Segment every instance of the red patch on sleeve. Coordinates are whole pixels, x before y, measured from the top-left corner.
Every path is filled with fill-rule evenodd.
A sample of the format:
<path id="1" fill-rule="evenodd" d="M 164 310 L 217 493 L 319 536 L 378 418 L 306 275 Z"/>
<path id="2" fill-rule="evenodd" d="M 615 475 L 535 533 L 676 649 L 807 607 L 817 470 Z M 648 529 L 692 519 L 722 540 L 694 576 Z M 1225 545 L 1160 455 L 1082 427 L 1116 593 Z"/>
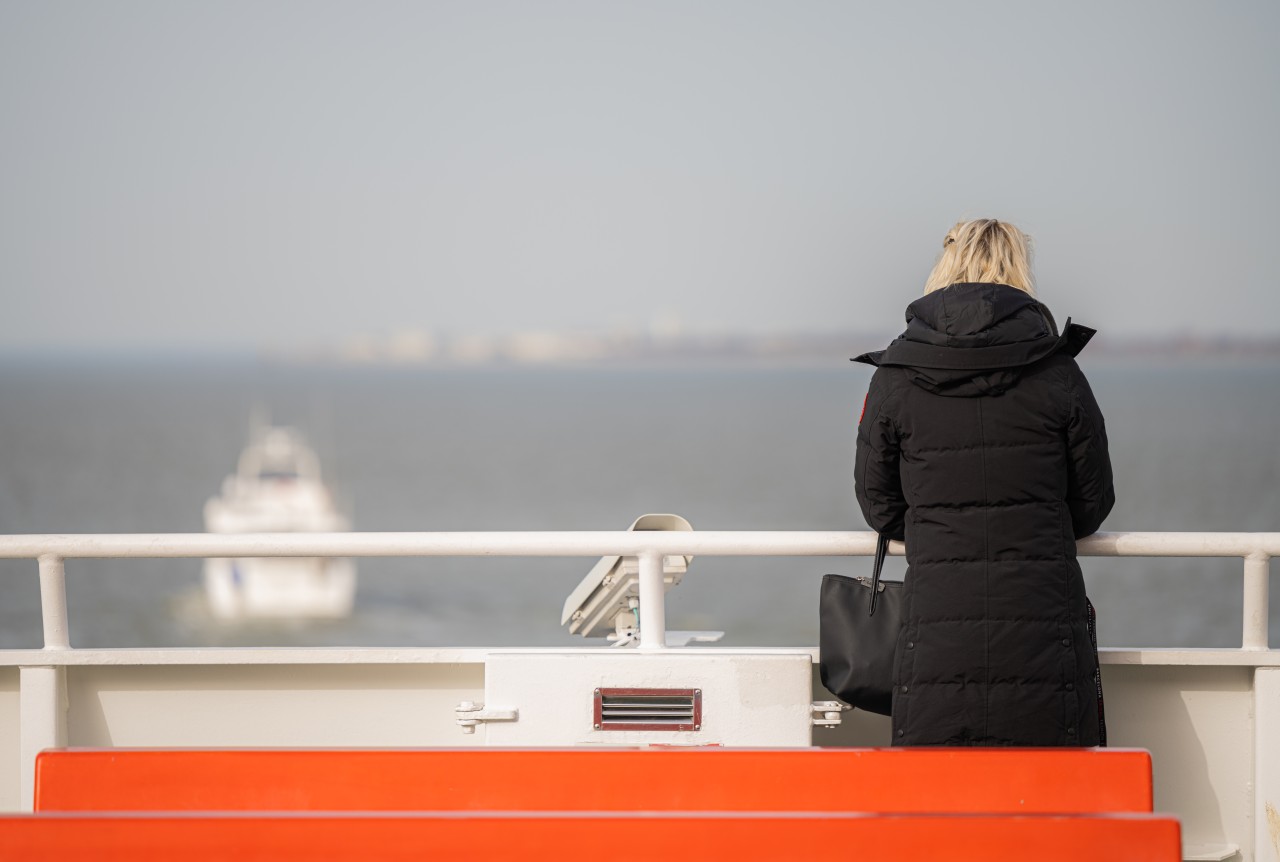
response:
<path id="1" fill-rule="evenodd" d="M 865 415 L 866 406 L 869 396 L 869 392 L 864 396 L 864 400 L 858 421 L 860 425 Z"/>

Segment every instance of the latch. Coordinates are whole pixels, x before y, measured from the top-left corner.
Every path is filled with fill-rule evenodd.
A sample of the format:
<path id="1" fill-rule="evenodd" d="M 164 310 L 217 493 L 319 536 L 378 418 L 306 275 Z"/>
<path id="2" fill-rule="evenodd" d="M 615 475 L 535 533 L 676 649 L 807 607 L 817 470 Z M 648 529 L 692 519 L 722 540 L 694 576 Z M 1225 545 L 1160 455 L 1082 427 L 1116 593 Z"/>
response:
<path id="1" fill-rule="evenodd" d="M 518 721 L 518 708 L 488 708 L 483 704 L 479 704 L 469 701 L 463 701 L 455 708 L 456 720 L 464 733 L 470 734 L 474 733 L 476 725 L 483 722 L 500 721 Z"/>
<path id="2" fill-rule="evenodd" d="M 841 712 L 852 709 L 851 707 L 838 701 L 819 701 L 811 703 L 811 722 L 813 726 L 818 726 L 830 729 L 840 725 L 842 720 Z"/>

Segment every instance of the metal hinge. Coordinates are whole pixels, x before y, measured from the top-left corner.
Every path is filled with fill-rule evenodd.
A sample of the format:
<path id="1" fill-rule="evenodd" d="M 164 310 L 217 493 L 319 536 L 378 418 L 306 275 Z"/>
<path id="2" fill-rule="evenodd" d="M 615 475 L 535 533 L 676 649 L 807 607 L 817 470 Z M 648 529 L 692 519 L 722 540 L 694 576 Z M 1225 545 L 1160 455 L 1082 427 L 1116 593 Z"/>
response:
<path id="1" fill-rule="evenodd" d="M 518 721 L 518 708 L 502 708 L 498 707 L 486 708 L 484 704 L 479 704 L 469 701 L 463 701 L 455 709 L 457 723 L 462 729 L 464 733 L 473 734 L 477 725 L 483 722 L 500 721 Z"/>
<path id="2" fill-rule="evenodd" d="M 850 710 L 850 706 L 837 701 L 819 701 L 811 703 L 811 721 L 812 725 L 831 729 L 841 724 L 843 711 Z"/>

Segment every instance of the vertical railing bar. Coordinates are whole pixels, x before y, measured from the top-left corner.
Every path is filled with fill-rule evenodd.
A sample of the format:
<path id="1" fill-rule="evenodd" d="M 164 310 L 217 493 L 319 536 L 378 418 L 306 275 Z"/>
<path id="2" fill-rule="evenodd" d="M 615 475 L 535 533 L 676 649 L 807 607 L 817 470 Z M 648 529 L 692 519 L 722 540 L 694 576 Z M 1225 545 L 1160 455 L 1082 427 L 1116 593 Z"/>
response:
<path id="1" fill-rule="evenodd" d="M 1265 650 L 1269 648 L 1269 570 L 1270 556 L 1263 551 L 1256 551 L 1244 557 L 1243 594 L 1242 650 Z"/>
<path id="2" fill-rule="evenodd" d="M 666 645 L 664 565 L 664 556 L 660 553 L 650 550 L 639 555 L 639 581 L 640 649 L 663 649 Z"/>
<path id="3" fill-rule="evenodd" d="M 54 554 L 46 554 L 38 557 L 41 604 L 43 624 L 44 648 L 49 650 L 70 649 L 67 608 L 64 559 Z"/>

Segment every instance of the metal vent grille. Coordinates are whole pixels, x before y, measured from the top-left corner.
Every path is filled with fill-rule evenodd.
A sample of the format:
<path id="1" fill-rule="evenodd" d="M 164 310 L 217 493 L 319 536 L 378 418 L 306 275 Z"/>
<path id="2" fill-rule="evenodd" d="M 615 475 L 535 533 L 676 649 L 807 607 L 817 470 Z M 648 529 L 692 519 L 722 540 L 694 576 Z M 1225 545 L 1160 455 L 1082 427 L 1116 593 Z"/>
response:
<path id="1" fill-rule="evenodd" d="M 598 730 L 698 731 L 701 727 L 701 689 L 669 689 L 601 688 L 594 691 L 594 728 Z"/>

